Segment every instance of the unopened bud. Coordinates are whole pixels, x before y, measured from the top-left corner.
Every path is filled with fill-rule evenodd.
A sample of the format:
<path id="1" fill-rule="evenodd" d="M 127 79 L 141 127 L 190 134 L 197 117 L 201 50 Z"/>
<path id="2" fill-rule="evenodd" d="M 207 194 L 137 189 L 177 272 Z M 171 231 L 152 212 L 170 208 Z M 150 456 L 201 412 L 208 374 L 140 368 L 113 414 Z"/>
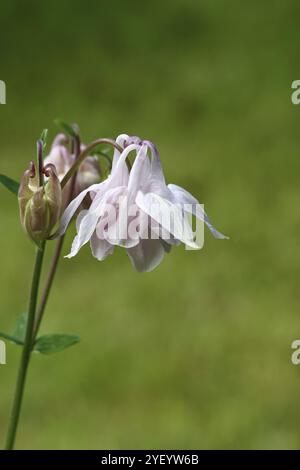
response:
<path id="1" fill-rule="evenodd" d="M 75 191 L 78 195 L 82 191 L 87 188 L 91 185 L 98 183 L 101 179 L 101 171 L 97 156 L 88 156 L 83 162 L 80 166 L 77 174 Z"/>
<path id="2" fill-rule="evenodd" d="M 56 172 L 55 165 L 49 164 L 43 168 L 43 172 L 48 179 L 44 186 L 39 186 L 39 179 L 33 162 L 30 162 L 29 169 L 25 171 L 21 179 L 18 196 L 21 222 L 29 236 L 36 244 L 40 245 L 41 241 L 46 240 L 59 219 L 62 199 L 60 183 Z"/>
<path id="3" fill-rule="evenodd" d="M 101 169 L 97 157 L 93 156 L 88 156 L 79 167 L 76 176 L 75 184 L 70 180 L 63 189 L 62 194 L 62 201 L 61 212 L 63 212 L 69 204 L 71 199 L 76 197 L 81 192 L 92 184 L 99 183 L 101 179 Z M 67 147 L 65 147 L 68 138 L 63 134 L 58 134 L 54 140 L 52 146 L 51 151 L 44 161 L 45 165 L 50 163 L 55 166 L 59 180 L 61 181 L 75 162 L 75 154 L 70 152 Z M 88 208 L 91 203 L 88 194 L 82 205 L 83 208 Z M 85 145 L 81 145 L 81 152 L 85 149 Z"/>

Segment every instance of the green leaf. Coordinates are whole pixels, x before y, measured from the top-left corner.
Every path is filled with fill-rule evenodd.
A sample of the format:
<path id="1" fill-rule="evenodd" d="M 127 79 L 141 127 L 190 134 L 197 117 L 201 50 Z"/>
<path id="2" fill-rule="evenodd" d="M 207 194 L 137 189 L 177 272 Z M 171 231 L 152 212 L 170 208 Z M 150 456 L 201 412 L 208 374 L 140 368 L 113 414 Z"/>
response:
<path id="1" fill-rule="evenodd" d="M 43 354 L 49 354 L 59 352 L 79 342 L 80 338 L 77 336 L 72 335 L 56 334 L 49 334 L 40 337 L 35 341 L 34 345 L 33 350 L 37 351 Z"/>
<path id="2" fill-rule="evenodd" d="M 0 332 L 0 337 L 1 337 L 18 345 L 22 345 L 24 344 L 26 331 L 27 321 L 28 316 L 26 312 L 24 312 L 17 321 L 16 325 L 11 335 L 9 335 L 5 333 Z"/>
<path id="3" fill-rule="evenodd" d="M 27 324 L 28 316 L 26 312 L 24 312 L 17 321 L 15 328 L 12 334 L 12 336 L 22 342 L 24 342 L 26 333 L 26 328 Z"/>
<path id="4" fill-rule="evenodd" d="M 0 182 L 9 190 L 10 190 L 13 194 L 18 195 L 19 187 L 19 183 L 12 179 L 2 174 L 0 174 Z"/>
<path id="5" fill-rule="evenodd" d="M 18 345 L 22 345 L 24 344 L 23 341 L 22 341 L 15 337 L 2 332 L 0 332 L 0 337 L 6 340 L 14 343 Z"/>
<path id="6" fill-rule="evenodd" d="M 72 137 L 76 137 L 77 135 L 77 134 L 72 126 L 63 121 L 59 119 L 55 119 L 54 122 L 64 133 Z"/>
<path id="7" fill-rule="evenodd" d="M 48 130 L 48 129 L 44 129 L 41 134 L 40 140 L 42 141 L 43 145 L 43 149 L 47 148 L 46 147 L 47 142 Z"/>

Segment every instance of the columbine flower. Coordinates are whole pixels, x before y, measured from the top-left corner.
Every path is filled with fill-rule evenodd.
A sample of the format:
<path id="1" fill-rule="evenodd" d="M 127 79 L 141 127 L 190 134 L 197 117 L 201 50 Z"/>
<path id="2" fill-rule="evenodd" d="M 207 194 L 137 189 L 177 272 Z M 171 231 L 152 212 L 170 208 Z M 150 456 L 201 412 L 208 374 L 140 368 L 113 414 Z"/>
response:
<path id="1" fill-rule="evenodd" d="M 91 186 L 83 191 L 73 200 L 64 213 L 61 221 L 60 234 L 64 233 L 73 216 L 87 193 L 91 194 L 93 200 L 89 210 L 81 211 L 78 216 L 76 225 L 77 234 L 73 242 L 69 258 L 75 256 L 83 245 L 90 241 L 92 253 L 98 260 L 102 260 L 112 253 L 115 245 L 124 246 L 133 265 L 138 271 L 152 271 L 162 260 L 165 253 L 170 251 L 172 245 L 182 243 L 192 248 L 199 248 L 193 238 L 193 233 L 189 222 L 186 217 L 186 211 L 203 220 L 216 238 L 227 238 L 215 229 L 211 224 L 207 216 L 195 198 L 181 187 L 174 185 L 166 185 L 162 169 L 159 155 L 154 145 L 148 141 L 142 141 L 137 137 L 132 137 L 122 134 L 117 139 L 117 143 L 125 149 L 121 154 L 116 149 L 114 154 L 111 174 L 104 182 Z M 126 161 L 130 152 L 136 152 L 136 157 L 130 173 L 127 167 Z M 124 201 L 127 209 L 125 217 L 123 209 Z M 151 153 L 151 161 L 148 156 L 148 149 Z"/>
<path id="2" fill-rule="evenodd" d="M 75 155 L 71 153 L 65 145 L 68 143 L 68 139 L 66 135 L 62 134 L 58 134 L 55 138 L 52 144 L 51 150 L 48 156 L 45 158 L 44 163 L 47 164 L 51 163 L 55 166 L 59 180 L 61 181 L 66 174 L 73 165 L 75 161 Z M 77 174 L 73 192 L 73 197 L 75 197 L 82 191 L 91 185 L 100 181 L 101 176 L 101 172 L 97 157 L 93 156 L 88 156 L 79 167 Z M 69 181 L 63 190 L 62 197 L 62 210 L 64 210 L 70 201 L 70 192 L 72 185 L 71 181 Z M 81 151 L 84 150 L 85 146 L 81 144 Z"/>
<path id="3" fill-rule="evenodd" d="M 30 162 L 29 169 L 25 171 L 21 179 L 18 196 L 21 222 L 26 231 L 32 240 L 39 245 L 41 241 L 46 240 L 55 225 L 58 221 L 61 210 L 61 186 L 54 165 L 50 164 L 44 166 L 43 173 L 48 179 L 47 183 L 43 186 L 39 186 L 39 178 L 36 171 L 34 163 Z"/>

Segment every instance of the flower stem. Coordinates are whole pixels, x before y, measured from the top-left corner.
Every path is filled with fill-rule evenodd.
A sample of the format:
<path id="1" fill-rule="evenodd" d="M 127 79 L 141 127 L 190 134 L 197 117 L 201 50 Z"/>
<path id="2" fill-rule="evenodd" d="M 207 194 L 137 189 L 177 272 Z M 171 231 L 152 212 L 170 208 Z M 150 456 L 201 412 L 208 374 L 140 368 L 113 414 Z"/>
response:
<path id="1" fill-rule="evenodd" d="M 45 249 L 45 241 L 40 248 L 37 248 L 35 263 L 32 281 L 30 297 L 29 303 L 28 318 L 25 339 L 20 364 L 12 409 L 6 443 L 5 450 L 13 450 L 17 429 L 19 420 L 27 373 L 32 347 L 33 331 L 37 300 L 39 286 L 42 266 Z"/>
<path id="2" fill-rule="evenodd" d="M 35 339 L 38 333 L 48 299 L 53 282 L 56 272 L 64 240 L 64 235 L 58 239 L 48 275 L 46 281 L 45 285 L 37 311 L 35 319 L 35 324 L 33 334 L 33 340 Z"/>

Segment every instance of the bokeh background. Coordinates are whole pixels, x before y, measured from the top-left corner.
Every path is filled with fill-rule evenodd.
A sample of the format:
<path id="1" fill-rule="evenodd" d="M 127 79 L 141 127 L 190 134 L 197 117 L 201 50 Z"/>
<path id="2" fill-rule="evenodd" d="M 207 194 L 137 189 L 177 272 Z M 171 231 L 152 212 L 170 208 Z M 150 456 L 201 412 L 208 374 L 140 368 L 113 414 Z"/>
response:
<path id="1" fill-rule="evenodd" d="M 55 136 L 54 117 L 79 124 L 84 141 L 125 132 L 153 140 L 159 148 L 167 180 L 185 187 L 203 202 L 215 226 L 232 238 L 228 241 L 215 240 L 207 230 L 204 249 L 198 252 L 186 252 L 183 247 L 174 250 L 154 272 L 142 275 L 134 272 L 123 249 L 101 264 L 91 257 L 88 246 L 73 260 L 62 259 L 42 329 L 44 333 L 72 333 L 81 335 L 81 343 L 57 355 L 32 357 L 16 448 L 33 449 L 239 448 L 297 448 L 300 443 L 300 368 L 291 364 L 291 342 L 300 337 L 299 161 L 299 134 L 300 108 L 291 103 L 291 82 L 300 78 L 299 55 L 299 3 L 295 0 L 244 3 L 238 0 L 96 1 L 2 1 L 0 20 L 0 78 L 7 83 L 7 104 L 0 106 L 0 171 L 17 179 L 35 154 L 35 142 L 45 126 Z M 10 332 L 21 312 L 26 310 L 34 249 L 19 226 L 16 199 L 0 187 L 0 235 L 1 251 L 0 292 L 0 330 Z M 0 366 L 0 439 L 4 440 L 20 352 L 20 348 L 7 343 L 7 366 Z M 75 229 L 71 230 L 63 250 L 66 255 Z M 50 243 L 47 254 L 49 259 L 54 248 Z"/>

